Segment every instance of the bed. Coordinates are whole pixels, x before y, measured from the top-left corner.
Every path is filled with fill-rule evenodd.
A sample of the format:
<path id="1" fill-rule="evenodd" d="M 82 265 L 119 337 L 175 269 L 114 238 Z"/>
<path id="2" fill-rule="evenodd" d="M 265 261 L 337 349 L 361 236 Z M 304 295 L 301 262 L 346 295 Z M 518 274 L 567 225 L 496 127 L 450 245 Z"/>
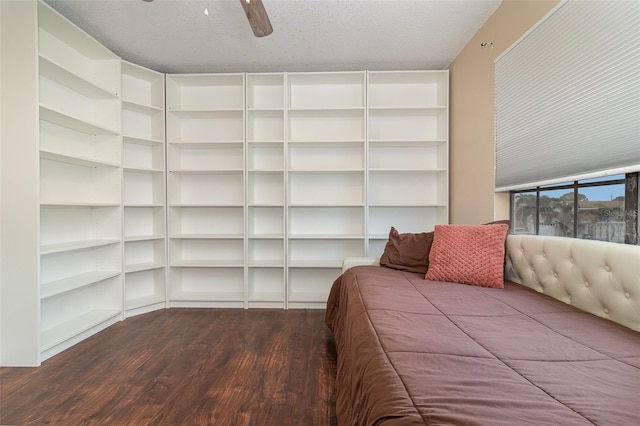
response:
<path id="1" fill-rule="evenodd" d="M 426 279 L 424 274 L 378 266 L 378 259 L 346 259 L 343 273 L 333 284 L 327 304 L 326 323 L 334 333 L 338 358 L 336 413 L 340 425 L 458 425 L 511 425 L 524 424 L 547 425 L 640 425 L 640 247 L 564 238 L 510 235 L 507 239 L 503 289 Z"/>

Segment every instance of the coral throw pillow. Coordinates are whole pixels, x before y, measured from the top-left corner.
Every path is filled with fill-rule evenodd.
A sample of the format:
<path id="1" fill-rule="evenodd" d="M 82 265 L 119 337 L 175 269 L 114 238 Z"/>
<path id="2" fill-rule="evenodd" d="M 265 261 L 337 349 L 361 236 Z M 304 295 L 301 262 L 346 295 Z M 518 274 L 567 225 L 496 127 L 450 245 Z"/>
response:
<path id="1" fill-rule="evenodd" d="M 391 227 L 388 240 L 383 253 L 380 259 L 380 265 L 394 269 L 425 274 L 427 271 L 429 263 L 429 253 L 433 239 L 434 232 L 424 233 L 400 233 L 393 227 Z"/>
<path id="2" fill-rule="evenodd" d="M 425 277 L 429 280 L 461 283 L 488 287 L 503 288 L 504 282 L 505 241 L 509 226 L 505 224 L 494 224 L 490 225 L 435 225 L 434 238 L 429 257 L 429 267 Z"/>

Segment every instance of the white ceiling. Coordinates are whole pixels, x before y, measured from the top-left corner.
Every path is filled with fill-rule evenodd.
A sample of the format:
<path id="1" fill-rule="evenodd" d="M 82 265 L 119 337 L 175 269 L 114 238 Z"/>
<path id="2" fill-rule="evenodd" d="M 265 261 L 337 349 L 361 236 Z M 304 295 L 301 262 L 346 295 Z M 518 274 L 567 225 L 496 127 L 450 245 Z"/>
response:
<path id="1" fill-rule="evenodd" d="M 139 0 L 44 0 L 49 4 L 125 60 L 163 72 L 172 73 L 376 70 L 417 69 L 446 69 L 460 51 L 500 4 L 500 0 L 262 0 L 275 31 L 269 36 L 257 39 L 253 34 L 238 0 L 156 0 L 150 3 Z M 210 15 L 203 14 L 206 6 Z"/>

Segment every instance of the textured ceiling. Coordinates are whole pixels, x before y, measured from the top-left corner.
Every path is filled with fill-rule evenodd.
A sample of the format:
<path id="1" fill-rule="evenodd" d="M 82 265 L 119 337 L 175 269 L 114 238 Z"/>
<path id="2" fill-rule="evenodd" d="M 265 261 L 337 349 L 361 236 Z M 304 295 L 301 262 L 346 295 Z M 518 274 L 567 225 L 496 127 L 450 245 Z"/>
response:
<path id="1" fill-rule="evenodd" d="M 162 72 L 173 73 L 370 70 L 425 69 L 446 69 L 459 52 L 499 5 L 501 0 L 262 0 L 275 30 L 272 35 L 262 38 L 254 37 L 238 0 L 156 0 L 150 3 L 139 0 L 44 0 L 50 5 L 124 59 Z"/>

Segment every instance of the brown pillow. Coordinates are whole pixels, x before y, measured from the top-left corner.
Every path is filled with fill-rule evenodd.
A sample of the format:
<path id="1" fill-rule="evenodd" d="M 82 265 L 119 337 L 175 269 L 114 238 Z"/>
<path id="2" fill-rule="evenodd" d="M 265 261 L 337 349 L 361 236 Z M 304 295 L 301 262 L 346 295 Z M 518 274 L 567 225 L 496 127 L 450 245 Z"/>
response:
<path id="1" fill-rule="evenodd" d="M 400 233 L 393 227 L 390 228 L 389 239 L 380 260 L 380 264 L 386 267 L 399 270 L 424 274 L 427 272 L 429 264 L 429 253 L 433 240 L 434 232 L 422 233 Z"/>

